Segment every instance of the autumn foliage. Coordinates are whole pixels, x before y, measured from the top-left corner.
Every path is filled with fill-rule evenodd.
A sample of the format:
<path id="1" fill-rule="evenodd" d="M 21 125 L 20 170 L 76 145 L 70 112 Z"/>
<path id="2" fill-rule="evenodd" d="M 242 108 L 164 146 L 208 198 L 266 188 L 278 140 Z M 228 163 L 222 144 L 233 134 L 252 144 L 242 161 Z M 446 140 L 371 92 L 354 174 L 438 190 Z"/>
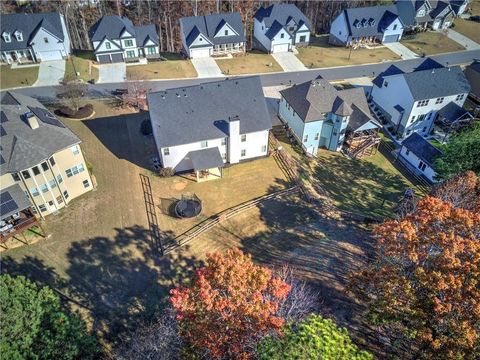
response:
<path id="1" fill-rule="evenodd" d="M 277 315 L 279 302 L 287 296 L 290 290 L 290 286 L 280 279 L 273 276 L 271 270 L 254 264 L 250 256 L 244 254 L 239 250 L 228 250 L 225 255 L 217 253 L 207 255 L 206 266 L 198 270 L 194 279 L 189 287 L 181 287 L 171 290 L 171 301 L 180 325 L 180 331 L 185 340 L 198 352 L 205 351 L 208 358 L 248 359 L 252 357 L 256 340 L 267 333 L 279 332 L 285 320 Z"/>
<path id="2" fill-rule="evenodd" d="M 480 178 L 472 171 L 466 171 L 447 180 L 434 187 L 431 193 L 432 196 L 451 203 L 454 207 L 458 207 L 476 212 L 480 212 Z"/>
<path id="3" fill-rule="evenodd" d="M 354 276 L 350 287 L 357 296 L 368 304 L 370 315 L 376 324 L 386 324 L 388 329 L 397 329 L 415 358 L 448 359 L 471 359 L 480 358 L 480 213 L 454 207 L 451 203 L 432 197 L 426 197 L 419 202 L 416 211 L 406 216 L 402 220 L 388 221 L 377 227 L 375 232 L 378 237 L 378 257 L 368 267 Z"/>

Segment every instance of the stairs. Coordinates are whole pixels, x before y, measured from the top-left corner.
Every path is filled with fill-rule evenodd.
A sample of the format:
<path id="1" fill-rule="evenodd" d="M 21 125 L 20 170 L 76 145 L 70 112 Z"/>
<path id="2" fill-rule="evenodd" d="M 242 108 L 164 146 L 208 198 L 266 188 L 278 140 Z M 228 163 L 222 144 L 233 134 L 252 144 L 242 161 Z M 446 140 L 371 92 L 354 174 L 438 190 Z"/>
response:
<path id="1" fill-rule="evenodd" d="M 349 151 L 349 155 L 353 158 L 362 157 L 360 156 L 367 155 L 371 155 L 373 150 L 377 151 L 376 150 L 381 140 L 379 136 L 371 135 L 357 146 L 351 150 Z"/>

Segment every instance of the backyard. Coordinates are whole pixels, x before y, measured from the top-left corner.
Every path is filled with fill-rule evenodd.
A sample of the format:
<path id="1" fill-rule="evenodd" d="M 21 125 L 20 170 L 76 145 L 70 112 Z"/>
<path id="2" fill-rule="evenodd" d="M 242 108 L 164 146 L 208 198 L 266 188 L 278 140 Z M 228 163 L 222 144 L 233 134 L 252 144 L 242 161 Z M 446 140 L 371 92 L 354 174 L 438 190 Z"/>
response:
<path id="1" fill-rule="evenodd" d="M 91 62 L 95 60 L 92 51 L 76 51 L 70 58 L 66 60 L 65 71 L 65 77 L 69 78 L 76 77 L 79 72 L 79 78 L 85 81 L 95 80 L 96 82 L 98 79 L 98 68 L 94 66 L 91 66 Z"/>
<path id="2" fill-rule="evenodd" d="M 37 80 L 39 68 L 39 66 L 30 66 L 12 69 L 9 65 L 2 65 L 0 68 L 0 88 L 5 89 L 18 87 L 29 86 L 33 84 Z"/>
<path id="3" fill-rule="evenodd" d="M 476 22 L 466 19 L 457 18 L 454 22 L 454 26 L 453 29 L 458 32 L 466 36 L 475 42 L 480 43 L 480 22 Z M 480 1 L 471 1 L 469 5 L 471 9 L 471 15 L 476 16 L 480 16 Z"/>
<path id="4" fill-rule="evenodd" d="M 130 79 L 143 79 L 147 80 L 152 79 L 165 79 L 188 78 L 192 78 L 198 76 L 190 60 L 183 59 L 180 54 L 168 53 L 162 53 L 161 55 L 166 61 L 155 61 L 145 65 L 136 65 L 127 67 L 127 77 Z"/>
<path id="5" fill-rule="evenodd" d="M 251 51 L 243 55 L 235 56 L 229 59 L 215 59 L 223 74 L 229 75 L 252 74 L 256 73 L 277 72 L 284 71 L 271 55 L 263 53 L 259 51 Z"/>
<path id="6" fill-rule="evenodd" d="M 418 33 L 412 36 L 406 36 L 402 38 L 401 43 L 414 52 L 418 54 L 432 55 L 441 53 L 445 53 L 458 51 L 465 50 L 465 48 L 456 42 L 448 38 L 447 36 L 440 32 L 427 31 L 425 32 Z"/>
<path id="7" fill-rule="evenodd" d="M 297 57 L 302 61 L 307 68 L 316 68 L 338 66 L 372 63 L 376 63 L 384 61 L 398 60 L 401 58 L 384 46 L 374 49 L 368 49 L 362 48 L 350 51 L 350 49 L 345 47 L 329 45 L 328 40 L 328 34 L 316 37 L 311 37 L 309 46 L 305 47 L 298 47 L 298 53 Z"/>

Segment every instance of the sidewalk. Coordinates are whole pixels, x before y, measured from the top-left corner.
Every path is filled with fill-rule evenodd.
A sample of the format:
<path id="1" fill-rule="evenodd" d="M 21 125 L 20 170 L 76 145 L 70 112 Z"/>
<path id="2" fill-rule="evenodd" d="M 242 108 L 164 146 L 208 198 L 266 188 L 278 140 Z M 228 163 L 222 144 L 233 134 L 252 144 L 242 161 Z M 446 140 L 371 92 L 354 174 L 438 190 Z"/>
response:
<path id="1" fill-rule="evenodd" d="M 448 38 L 449 38 L 454 41 L 463 46 L 468 50 L 476 50 L 480 49 L 480 45 L 469 38 L 451 29 L 447 29 L 449 30 L 446 33 Z"/>

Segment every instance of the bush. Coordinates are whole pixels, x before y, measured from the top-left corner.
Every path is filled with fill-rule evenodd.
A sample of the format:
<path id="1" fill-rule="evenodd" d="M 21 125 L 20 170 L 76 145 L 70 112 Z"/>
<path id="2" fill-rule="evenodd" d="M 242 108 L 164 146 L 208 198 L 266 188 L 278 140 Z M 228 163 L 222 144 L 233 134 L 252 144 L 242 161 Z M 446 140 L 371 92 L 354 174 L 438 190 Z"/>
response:
<path id="1" fill-rule="evenodd" d="M 81 119 L 86 118 L 92 115 L 94 110 L 93 109 L 93 105 L 91 104 L 86 104 L 85 106 L 81 107 L 76 111 L 67 106 L 62 107 L 56 111 L 58 114 L 65 117 L 77 119 Z"/>
<path id="2" fill-rule="evenodd" d="M 170 177 L 174 175 L 175 174 L 175 170 L 173 168 L 169 167 L 164 167 L 166 168 L 160 168 L 158 171 L 158 175 L 161 177 Z"/>
<path id="3" fill-rule="evenodd" d="M 142 121 L 140 130 L 143 135 L 151 135 L 152 133 L 152 128 L 151 121 L 148 119 L 146 119 Z"/>

